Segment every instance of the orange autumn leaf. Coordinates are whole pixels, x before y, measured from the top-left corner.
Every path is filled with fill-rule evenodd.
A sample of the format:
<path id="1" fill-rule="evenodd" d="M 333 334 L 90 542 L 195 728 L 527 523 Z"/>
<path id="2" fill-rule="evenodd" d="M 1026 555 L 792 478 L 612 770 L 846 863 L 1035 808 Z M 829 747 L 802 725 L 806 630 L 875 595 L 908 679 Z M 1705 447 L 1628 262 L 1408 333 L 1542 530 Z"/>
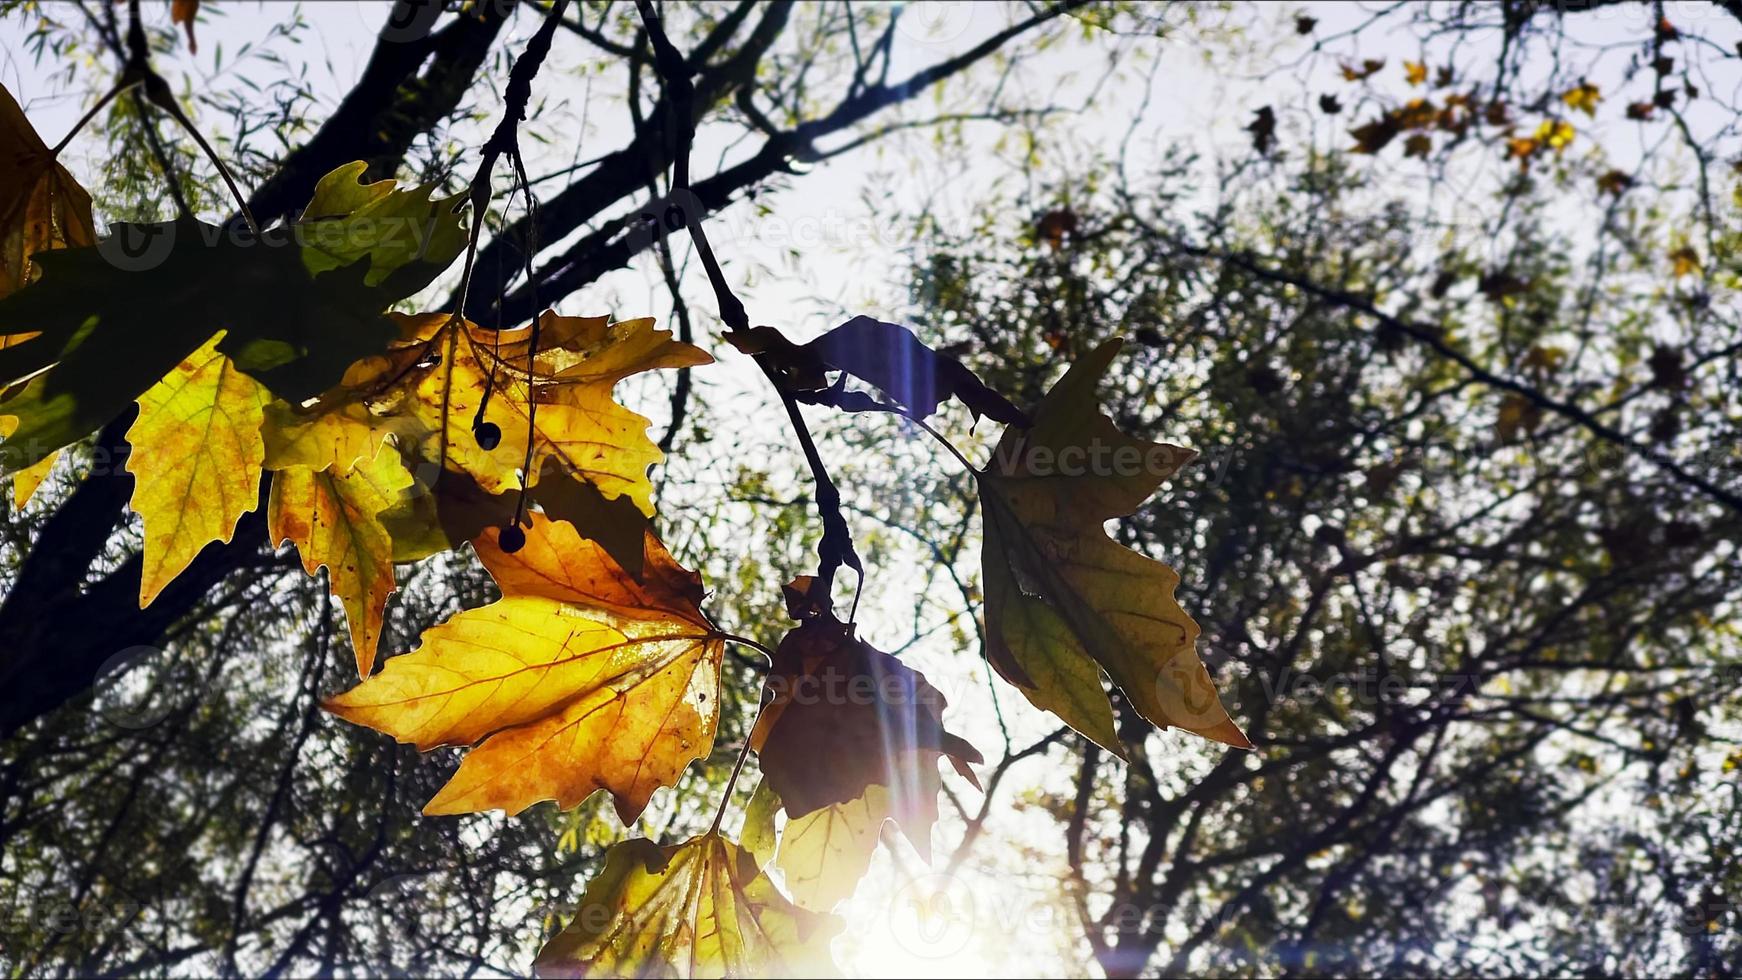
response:
<path id="1" fill-rule="evenodd" d="M 609 791 L 625 824 L 635 820 L 657 788 L 671 785 L 688 763 L 710 751 L 718 717 L 723 638 L 702 612 L 700 577 L 682 568 L 648 532 L 642 580 L 629 577 L 596 542 L 581 538 L 571 525 L 533 513 L 524 547 L 510 555 L 498 545 L 500 530 L 493 528 L 473 543 L 504 597 L 482 608 L 467 610 L 426 632 L 418 649 L 389 660 L 381 672 L 326 703 L 328 711 L 426 750 L 443 745 L 474 746 L 450 781 L 424 809 L 431 815 L 502 809 L 512 814 L 544 799 L 572 808 L 600 788 Z"/>
<path id="2" fill-rule="evenodd" d="M 35 131 L 10 93 L 0 86 L 0 156 L 0 298 L 10 294 L 35 279 L 31 259 L 34 254 L 51 249 L 95 244 L 95 233 L 91 199 Z M 13 474 L 14 506 L 24 507 L 53 466 L 58 453 L 53 453 Z M 11 434 L 19 424 L 14 417 L 0 415 L 0 439 Z M 28 340 L 32 335 L 0 335 L 0 349 Z"/>
<path id="3" fill-rule="evenodd" d="M 197 53 L 197 43 L 194 28 L 201 0 L 172 0 L 171 13 L 172 22 L 184 27 L 190 53 Z"/>
<path id="4" fill-rule="evenodd" d="M 333 594 L 341 600 L 346 613 L 359 676 L 367 678 L 373 667 L 386 604 L 396 587 L 393 565 L 393 542 L 380 517 L 414 481 L 397 452 L 385 447 L 346 471 L 336 467 L 320 470 L 298 465 L 279 470 L 273 476 L 268 513 L 269 541 L 274 544 L 294 543 L 310 576 L 325 565 Z"/>

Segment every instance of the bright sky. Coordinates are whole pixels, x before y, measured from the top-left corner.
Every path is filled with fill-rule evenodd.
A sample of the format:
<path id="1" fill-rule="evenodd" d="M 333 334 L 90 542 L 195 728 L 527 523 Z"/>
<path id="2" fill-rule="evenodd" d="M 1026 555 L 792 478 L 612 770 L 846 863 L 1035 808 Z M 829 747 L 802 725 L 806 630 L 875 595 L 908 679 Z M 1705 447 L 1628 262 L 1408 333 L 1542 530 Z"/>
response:
<path id="1" fill-rule="evenodd" d="M 904 159 L 899 144 L 851 153 L 795 181 L 765 217 L 742 205 L 710 221 L 711 238 L 732 271 L 755 269 L 741 291 L 753 318 L 803 340 L 844 319 L 844 310 L 894 318 L 905 306 L 907 261 L 905 232 L 886 217 L 929 207 L 938 220 L 971 229 L 991 181 L 1010 172 L 994 161 L 997 124 L 980 124 L 975 152 L 944 161 L 922 151 Z M 879 854 L 871 875 L 842 911 L 850 924 L 836 951 L 847 970 L 866 976 L 1082 973 L 1075 918 L 1058 889 L 1064 873 L 1062 835 L 1049 813 L 1002 805 L 973 861 L 951 875 L 942 874 L 941 860 L 962 831 L 947 809 L 938 833 L 940 865 L 928 871 L 905 844 Z M 1141 116 L 1131 155 L 1138 166 L 1162 142 L 1188 140 L 1206 154 L 1247 151 L 1245 125 L 1258 105 L 1299 96 L 1296 82 L 1281 94 L 1238 66 L 1209 65 L 1198 46 L 1162 41 L 1149 46 L 1161 61 L 1148 90 L 1139 72 L 1096 91 L 1087 111 L 1055 119 L 1047 151 L 1070 163 L 1092 146 L 1113 147 Z M 578 141 L 533 147 L 528 167 L 536 177 L 620 145 L 628 125 L 610 77 L 587 83 L 560 71 L 581 59 L 580 41 L 560 32 L 556 55 L 534 87 L 573 122 L 555 128 Z M 324 2 L 300 6 L 310 26 L 299 46 L 280 40 L 270 46 L 293 64 L 307 62 L 307 76 L 321 106 L 329 109 L 356 78 L 385 18 L 386 3 Z M 157 66 L 175 84 L 189 74 L 201 91 L 236 87 L 244 76 L 271 77 L 281 69 L 238 55 L 294 9 L 289 3 L 212 3 L 199 25 L 199 55 L 180 49 Z M 34 64 L 23 44 L 24 23 L 0 21 L 0 77 L 50 143 L 58 139 L 100 93 L 61 88 L 60 64 Z M 916 5 L 899 40 L 894 77 L 950 55 L 1008 23 L 1009 11 L 999 5 L 957 2 Z M 950 724 L 997 758 L 997 728 L 982 668 L 934 643 L 909 655 L 951 699 Z M 1106 63 L 1106 41 L 1070 43 L 1036 61 L 1012 83 L 1033 103 L 1079 104 Z M 670 303 L 654 263 L 641 262 L 562 302 L 563 313 L 668 316 Z M 691 268 L 686 285 L 702 340 L 724 363 L 697 380 L 729 392 L 758 390 L 744 363 L 712 341 L 712 299 L 697 269 Z M 1233 15 L 1258 38 L 1294 47 L 1250 63 L 1276 65 L 1304 49 L 1291 35 L 1292 8 L 1265 4 Z M 1067 787 L 1075 772 L 1057 756 L 1030 759 L 1013 771 L 1002 793 L 1011 801 L 1040 786 Z M 911 611 L 911 596 L 897 592 L 867 601 L 867 635 L 906 639 L 909 624 L 876 613 Z M 1000 704 L 1018 747 L 1051 730 L 1046 720 L 1007 688 Z M 1316 5 L 1321 37 L 1354 23 L 1361 14 L 1355 5 Z M 101 143 L 81 136 L 62 158 L 79 177 L 90 174 Z M 1415 41 L 1391 51 L 1381 35 L 1367 40 L 1376 56 L 1415 57 Z M 506 46 L 516 52 L 537 21 L 521 15 Z M 704 139 L 694 158 L 704 174 L 721 146 Z M 1304 122 L 1286 116 L 1283 125 L 1348 126 L 1349 118 Z M 150 15 L 166 22 L 168 4 L 146 4 Z M 655 390 L 646 409 L 658 418 L 663 396 Z M 1329 89 L 1323 68 L 1311 77 L 1315 91 Z M 899 591 L 902 576 L 882 575 L 882 587 Z M 1618 22 L 1594 20 L 1594 40 Z M 975 794 L 959 782 L 952 784 L 972 808 Z M 1672 20 L 1699 16 L 1672 3 Z M 56 16 L 77 17 L 70 5 L 59 5 Z M 481 106 L 493 126 L 494 108 Z"/>

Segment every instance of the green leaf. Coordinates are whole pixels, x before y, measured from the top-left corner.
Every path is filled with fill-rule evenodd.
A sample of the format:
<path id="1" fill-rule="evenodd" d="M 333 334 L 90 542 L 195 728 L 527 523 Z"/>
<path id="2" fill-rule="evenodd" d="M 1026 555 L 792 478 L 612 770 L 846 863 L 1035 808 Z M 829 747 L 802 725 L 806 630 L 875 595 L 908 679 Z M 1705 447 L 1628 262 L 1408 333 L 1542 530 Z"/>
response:
<path id="1" fill-rule="evenodd" d="M 1195 452 L 1126 436 L 1099 407 L 1097 391 L 1122 343 L 1116 339 L 1099 347 L 1071 368 L 1044 398 L 1030 429 L 1007 428 L 989 468 L 977 474 L 987 530 L 983 557 L 989 661 L 1035 705 L 1056 713 L 1084 735 L 1120 754 L 1099 680 L 1088 661 L 1105 670 L 1138 714 L 1160 727 L 1173 726 L 1241 748 L 1252 746 L 1223 708 L 1195 646 L 1200 629 L 1174 598 L 1180 577 L 1169 567 L 1113 542 L 1102 529 L 1106 521 L 1131 514 Z"/>
<path id="2" fill-rule="evenodd" d="M 92 247 L 61 249 L 35 256 L 43 274 L 39 282 L 0 301 L 0 335 L 40 334 L 0 351 L 0 384 L 31 378 L 22 392 L 0 404 L 0 414 L 18 416 L 21 425 L 0 449 L 0 466 L 22 467 L 102 426 L 220 330 L 227 332 L 218 350 L 287 401 L 305 400 L 339 381 L 349 363 L 383 348 L 398 332 L 382 313 L 395 297 L 364 283 L 366 264 L 360 263 L 315 276 L 303 264 L 300 248 L 284 240 L 252 240 L 191 219 L 148 225 L 117 225 L 115 235 Z M 120 246 L 129 241 L 145 249 L 130 256 Z"/>
<path id="3" fill-rule="evenodd" d="M 755 857 L 759 867 L 766 867 L 774 855 L 776 844 L 775 818 L 781 807 L 781 801 L 766 780 L 760 780 L 746 806 L 744 825 L 741 835 L 741 846 Z"/>
<path id="4" fill-rule="evenodd" d="M 469 237 L 456 207 L 465 199 L 463 194 L 431 199 L 432 183 L 401 190 L 392 178 L 365 184 L 357 182 L 368 166 L 361 160 L 339 167 L 322 178 L 296 226 L 296 236 L 303 246 L 303 259 L 311 272 L 318 274 L 369 259 L 367 285 L 380 286 L 393 276 L 392 289 L 407 297 L 426 286 L 464 250 Z"/>
<path id="5" fill-rule="evenodd" d="M 798 906 L 822 912 L 833 908 L 838 902 L 850 898 L 868 869 L 885 820 L 896 816 L 890 787 L 874 784 L 866 786 L 864 795 L 842 803 L 833 804 L 800 817 L 789 819 L 781 834 L 774 862 L 790 895 Z"/>

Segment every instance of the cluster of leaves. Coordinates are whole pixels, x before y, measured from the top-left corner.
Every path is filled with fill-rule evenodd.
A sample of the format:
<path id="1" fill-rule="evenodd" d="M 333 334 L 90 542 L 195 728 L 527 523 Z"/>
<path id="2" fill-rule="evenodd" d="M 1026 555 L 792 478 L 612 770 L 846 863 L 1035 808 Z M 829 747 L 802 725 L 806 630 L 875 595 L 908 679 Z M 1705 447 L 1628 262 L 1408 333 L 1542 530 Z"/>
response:
<path id="1" fill-rule="evenodd" d="M 467 246 L 462 197 L 432 198 L 430 187 L 363 182 L 361 161 L 328 173 L 295 223 L 261 231 L 192 220 L 116 226 L 97 241 L 89 200 L 7 96 L 0 110 L 14 154 L 3 208 L 8 294 L 0 299 L 0 414 L 8 427 L 0 458 L 25 494 L 61 449 L 128 414 L 133 507 L 145 529 L 140 605 L 150 604 L 211 542 L 231 539 L 243 515 L 264 504 L 272 543 L 293 543 L 310 575 L 322 568 L 348 619 L 360 685 L 326 703 L 330 712 L 420 748 L 471 748 L 425 813 L 518 812 L 541 800 L 572 808 L 604 789 L 626 825 L 712 746 L 721 713 L 721 665 L 730 635 L 703 611 L 704 586 L 655 536 L 648 421 L 613 400 L 615 383 L 640 371 L 706 365 L 712 357 L 643 319 L 620 322 L 543 312 L 529 325 L 488 331 L 454 314 L 387 312 L 438 277 Z M 1108 343 L 1072 369 L 1030 416 L 901 327 L 861 316 L 805 346 L 764 327 L 727 335 L 796 400 L 924 420 L 950 398 L 1008 425 L 996 461 L 976 473 L 987 518 L 986 559 L 993 666 L 1031 700 L 1119 755 L 1103 671 L 1147 720 L 1246 748 L 1194 650 L 1199 628 L 1173 599 L 1176 573 L 1107 539 L 1101 523 L 1137 508 L 1192 452 L 1125 437 L 1097 407 L 1097 389 L 1119 347 Z M 943 727 L 944 698 L 914 669 L 866 644 L 833 613 L 827 569 L 787 586 L 787 609 L 798 622 L 771 657 L 762 713 L 748 742 L 764 772 L 740 844 L 710 831 L 674 848 L 639 839 L 613 847 L 575 922 L 539 956 L 541 971 L 804 972 L 827 956 L 828 908 L 851 892 L 890 818 L 927 854 L 945 756 L 970 781 L 980 753 Z M 469 544 L 495 580 L 501 599 L 429 629 L 415 650 L 374 666 L 396 566 Z M 1140 475 L 1052 467 L 1052 460 L 1087 460 L 1107 449 L 1144 458 Z"/>
<path id="2" fill-rule="evenodd" d="M 1606 97 L 1602 87 L 1576 71 L 1567 79 L 1557 70 L 1541 89 L 1522 90 L 1517 64 L 1538 9 L 1489 11 L 1471 8 L 1446 15 L 1423 8 L 1416 15 L 1431 23 L 1443 16 L 1445 30 L 1471 29 L 1469 20 L 1498 11 L 1502 22 L 1494 25 L 1512 44 L 1502 49 L 1497 78 L 1475 78 L 1477 64 L 1457 64 L 1462 51 L 1451 51 L 1445 64 L 1430 64 L 1425 54 L 1398 62 L 1408 94 L 1398 99 L 1375 91 L 1378 80 L 1397 76 L 1385 74 L 1390 59 L 1369 57 L 1335 62 L 1339 78 L 1380 103 L 1377 115 L 1349 127 L 1353 154 L 1378 155 L 1402 137 L 1403 157 L 1424 159 L 1440 156 L 1472 138 L 1493 148 L 1527 175 L 1535 164 L 1560 156 L 1578 139 L 1577 114 L 1594 122 Z M 1624 82 L 1644 73 L 1650 80 L 1649 97 L 1626 102 L 1625 119 L 1642 123 L 1679 115 L 1685 105 L 1702 97 L 1701 86 L 1674 54 L 1677 44 L 1711 44 L 1703 38 L 1688 37 L 1660 13 L 1638 39 Z M 1278 144 L 1276 109 L 1263 105 L 1247 128 L 1256 151 L 1269 156 Z M 1607 170 L 1594 178 L 1599 191 L 1617 197 L 1634 184 L 1634 176 L 1623 170 Z M 1318 112 L 1338 117 L 1347 106 L 1344 98 L 1328 92 L 1317 97 Z M 1309 37 L 1318 34 L 1318 20 L 1302 14 L 1296 18 L 1296 33 Z"/>

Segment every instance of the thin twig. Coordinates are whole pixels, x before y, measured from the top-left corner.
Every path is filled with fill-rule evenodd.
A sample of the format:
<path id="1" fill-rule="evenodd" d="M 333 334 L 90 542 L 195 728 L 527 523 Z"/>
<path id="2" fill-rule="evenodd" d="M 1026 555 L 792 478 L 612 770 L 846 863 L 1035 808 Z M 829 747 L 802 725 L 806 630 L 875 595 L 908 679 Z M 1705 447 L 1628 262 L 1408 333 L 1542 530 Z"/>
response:
<path id="1" fill-rule="evenodd" d="M 765 356 L 757 355 L 756 362 L 779 395 L 817 487 L 816 499 L 825 531 L 818 545 L 819 568 L 812 585 L 812 595 L 830 603 L 834 576 L 842 564 L 856 571 L 862 589 L 865 574 L 840 507 L 840 496 L 822 460 L 795 398 L 781 381 L 774 366 Z M 695 126 L 692 67 L 671 42 L 650 0 L 636 0 L 638 10 L 655 54 L 655 67 L 671 96 L 666 105 L 666 137 L 678 140 L 673 159 L 673 197 L 694 205 L 689 193 L 689 160 Z M 750 325 L 745 307 L 728 284 L 703 227 L 699 206 L 678 205 L 713 290 L 721 319 L 731 333 L 748 332 Z"/>

